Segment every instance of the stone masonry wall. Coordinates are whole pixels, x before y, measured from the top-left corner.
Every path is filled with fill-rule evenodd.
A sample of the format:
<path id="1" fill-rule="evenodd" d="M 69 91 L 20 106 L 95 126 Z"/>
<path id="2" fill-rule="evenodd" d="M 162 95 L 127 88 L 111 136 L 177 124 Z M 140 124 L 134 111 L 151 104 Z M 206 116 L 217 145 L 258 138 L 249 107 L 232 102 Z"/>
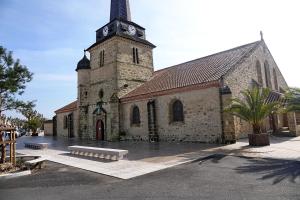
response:
<path id="1" fill-rule="evenodd" d="M 60 137 L 68 137 L 68 128 L 64 128 L 64 117 L 67 116 L 73 112 L 66 112 L 64 113 L 60 113 L 56 115 L 57 117 L 57 136 Z M 78 132 L 79 118 L 78 111 L 74 111 L 73 113 L 74 121 L 74 136 L 77 137 L 78 137 Z"/>
<path id="2" fill-rule="evenodd" d="M 239 65 L 236 69 L 232 71 L 224 77 L 224 85 L 229 86 L 232 93 L 232 97 L 242 97 L 240 91 L 251 88 L 252 79 L 258 82 L 258 76 L 256 68 L 256 62 L 259 61 L 261 65 L 262 76 L 263 80 L 263 87 L 266 87 L 266 79 L 264 65 L 265 61 L 269 62 L 269 66 L 271 77 L 272 89 L 277 90 L 275 87 L 273 68 L 276 70 L 277 78 L 279 87 L 285 90 L 289 87 L 286 82 L 277 65 L 267 47 L 262 43 L 253 53 L 251 56 L 244 60 L 242 64 Z M 252 129 L 249 124 L 243 121 L 236 117 L 235 118 L 235 127 L 237 138 L 246 137 L 250 133 L 252 133 Z M 267 119 L 265 125 L 266 130 L 270 129 L 269 128 L 269 124 Z"/>
<path id="3" fill-rule="evenodd" d="M 158 133 L 161 141 L 188 141 L 212 143 L 220 142 L 222 132 L 220 112 L 220 107 L 219 88 L 209 88 L 184 92 L 156 97 L 153 98 L 156 102 Z M 121 104 L 122 115 L 121 120 L 121 128 L 126 134 L 126 138 L 132 140 L 148 140 L 148 118 L 147 107 L 148 99 L 134 102 Z M 183 103 L 184 111 L 184 123 L 170 123 L 170 103 L 177 99 Z M 140 110 L 141 122 L 140 126 L 131 126 L 131 113 L 134 105 L 138 106 Z"/>
<path id="4" fill-rule="evenodd" d="M 96 122 L 100 119 L 105 119 L 105 140 L 116 140 L 119 136 L 120 118 L 119 98 L 131 91 L 145 82 L 153 75 L 153 67 L 152 48 L 137 42 L 119 37 L 114 37 L 107 40 L 90 49 L 90 60 L 91 64 L 89 90 L 86 105 L 88 105 L 88 113 L 84 115 L 84 108 L 80 113 L 81 122 L 80 129 L 84 131 L 83 138 L 88 139 L 95 139 L 96 133 Z M 104 102 L 102 106 L 106 113 L 102 113 L 98 116 L 93 112 L 97 109 L 96 105 L 100 100 Z M 133 63 L 133 48 L 138 48 L 139 52 L 139 63 Z M 100 67 L 100 55 L 102 51 L 105 51 L 104 65 Z M 98 93 L 102 90 L 104 95 L 101 100 Z M 84 106 L 82 103 L 78 106 Z"/>
<path id="5" fill-rule="evenodd" d="M 53 122 L 46 122 L 48 123 L 44 123 L 44 135 L 47 136 L 53 136 Z"/>

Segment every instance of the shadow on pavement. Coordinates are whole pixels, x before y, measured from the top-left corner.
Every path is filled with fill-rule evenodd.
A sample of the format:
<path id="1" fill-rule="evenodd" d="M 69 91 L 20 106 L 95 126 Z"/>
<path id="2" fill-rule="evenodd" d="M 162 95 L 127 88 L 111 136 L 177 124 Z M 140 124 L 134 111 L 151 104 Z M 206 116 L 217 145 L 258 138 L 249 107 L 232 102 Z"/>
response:
<path id="1" fill-rule="evenodd" d="M 193 161 L 190 163 L 198 163 L 198 161 L 200 166 L 203 162 L 204 162 L 209 160 L 214 163 L 219 163 L 223 158 L 227 157 L 227 155 L 221 154 L 213 154 L 215 155 L 211 155 L 204 158 L 200 158 Z"/>
<path id="2" fill-rule="evenodd" d="M 279 160 L 267 159 L 250 159 L 248 165 L 239 167 L 238 166 L 235 170 L 239 173 L 251 173 L 260 174 L 262 175 L 261 180 L 266 180 L 270 179 L 273 180 L 273 185 L 277 184 L 285 180 L 287 180 L 292 183 L 300 183 L 300 162 L 298 161 Z"/>

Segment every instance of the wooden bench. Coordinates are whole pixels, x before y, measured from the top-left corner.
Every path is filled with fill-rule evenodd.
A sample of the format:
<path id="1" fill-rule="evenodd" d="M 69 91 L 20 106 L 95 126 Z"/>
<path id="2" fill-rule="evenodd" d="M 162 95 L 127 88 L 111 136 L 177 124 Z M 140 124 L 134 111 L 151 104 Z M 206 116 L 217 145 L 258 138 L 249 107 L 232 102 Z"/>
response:
<path id="1" fill-rule="evenodd" d="M 36 149 L 47 149 L 48 147 L 48 143 L 39 143 L 25 142 L 24 145 L 25 143 L 25 148 Z"/>
<path id="2" fill-rule="evenodd" d="M 33 159 L 35 160 L 26 161 L 25 164 L 28 170 L 31 170 L 36 168 L 37 166 L 40 170 L 42 167 L 45 160 L 46 162 L 46 159 L 41 157 L 42 158 Z"/>
<path id="3" fill-rule="evenodd" d="M 111 149 L 105 148 L 86 147 L 84 146 L 69 146 L 68 148 L 72 155 L 77 155 L 90 157 L 103 159 L 112 160 L 118 161 L 118 160 L 122 159 L 127 156 L 128 152 L 128 150 Z"/>

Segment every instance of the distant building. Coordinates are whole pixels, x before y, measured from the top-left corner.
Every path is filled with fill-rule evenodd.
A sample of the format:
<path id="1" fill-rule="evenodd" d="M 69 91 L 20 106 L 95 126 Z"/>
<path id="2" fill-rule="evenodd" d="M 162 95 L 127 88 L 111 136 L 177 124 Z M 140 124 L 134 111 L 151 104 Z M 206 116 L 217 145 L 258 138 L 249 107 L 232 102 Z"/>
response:
<path id="1" fill-rule="evenodd" d="M 53 120 L 48 120 L 44 121 L 43 125 L 44 127 L 44 135 L 47 136 L 53 136 Z"/>
<path id="2" fill-rule="evenodd" d="M 159 141 L 194 141 L 215 143 L 220 142 L 231 142 L 252 132 L 251 127 L 245 122 L 222 111 L 232 97 L 239 97 L 241 91 L 255 86 L 272 88 L 272 97 L 275 101 L 288 87 L 286 82 L 263 39 L 258 41 L 215 54 L 154 72 L 153 61 L 153 50 L 155 46 L 146 39 L 145 29 L 139 25 L 131 21 L 129 4 L 129 0 L 111 0 L 111 15 L 110 22 L 96 31 L 96 42 L 86 50 L 90 53 L 90 61 L 85 54 L 83 58 L 79 63 L 76 70 L 78 74 L 78 100 L 56 111 L 56 128 L 58 136 L 73 137 L 95 140 L 117 140 L 121 137 L 130 140 Z M 295 112 L 284 115 L 272 115 L 265 123 L 264 129 L 276 131 L 283 127 L 295 135 L 300 135 L 300 123 L 296 121 Z"/>

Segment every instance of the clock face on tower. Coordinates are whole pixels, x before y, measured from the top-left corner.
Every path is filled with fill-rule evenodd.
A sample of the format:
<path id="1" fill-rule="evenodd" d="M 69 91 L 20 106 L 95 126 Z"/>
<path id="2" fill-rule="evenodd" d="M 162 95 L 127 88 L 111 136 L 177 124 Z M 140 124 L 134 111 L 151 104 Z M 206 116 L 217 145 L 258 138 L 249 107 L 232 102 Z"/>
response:
<path id="1" fill-rule="evenodd" d="M 132 36 L 136 34 L 136 28 L 134 26 L 130 25 L 128 27 L 128 31 L 131 36 L 132 34 Z"/>
<path id="2" fill-rule="evenodd" d="M 107 26 L 103 28 L 103 36 L 107 36 L 108 34 L 108 30 L 109 32 L 108 26 Z"/>

